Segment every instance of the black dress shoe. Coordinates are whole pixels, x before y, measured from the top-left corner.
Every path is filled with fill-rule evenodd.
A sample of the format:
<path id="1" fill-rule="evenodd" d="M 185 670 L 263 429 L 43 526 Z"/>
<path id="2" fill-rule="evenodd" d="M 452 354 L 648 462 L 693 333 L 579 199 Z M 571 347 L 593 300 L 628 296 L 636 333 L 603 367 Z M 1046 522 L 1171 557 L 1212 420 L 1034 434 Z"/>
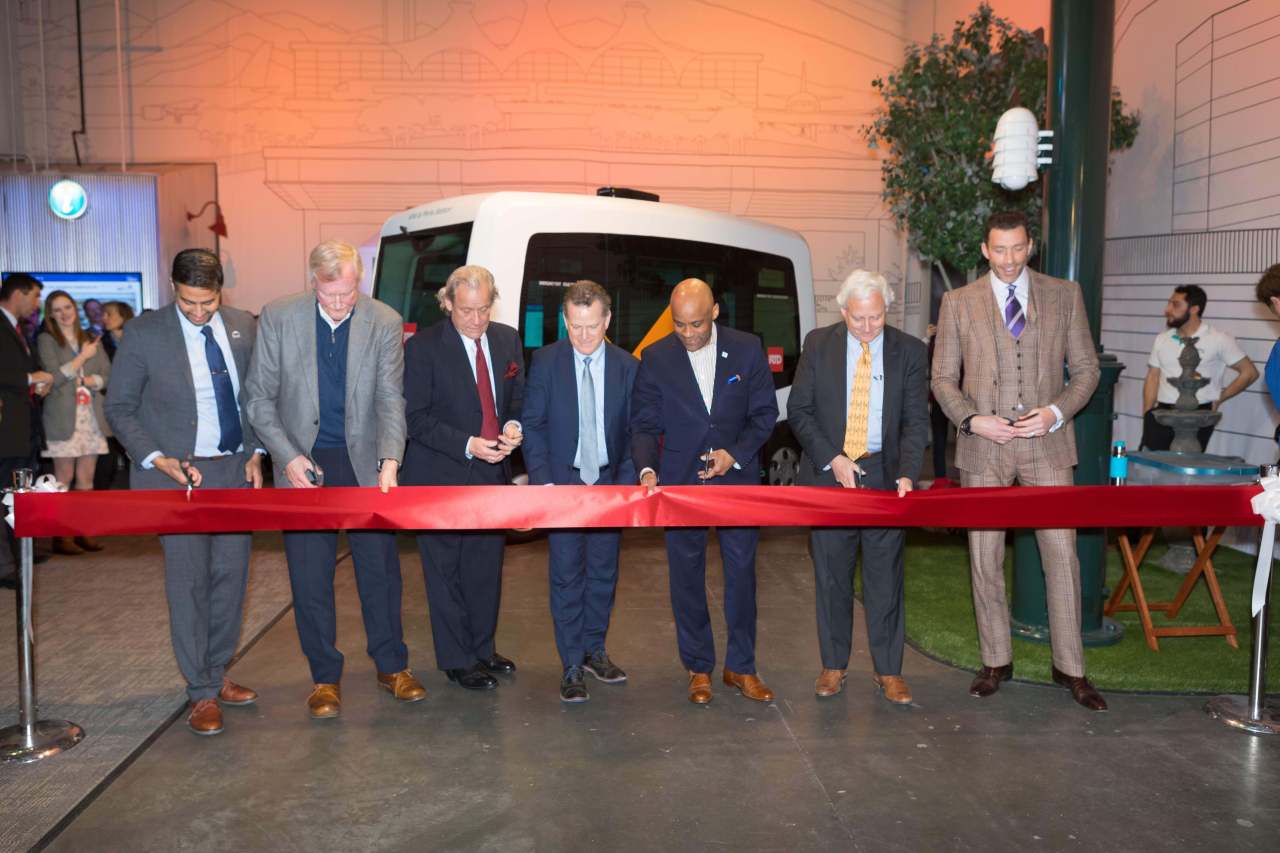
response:
<path id="1" fill-rule="evenodd" d="M 1093 711 L 1107 711 L 1107 705 L 1103 697 L 1084 676 L 1074 677 L 1061 672 L 1055 667 L 1051 668 L 1052 679 L 1056 684 L 1069 688 L 1074 700 L 1083 707 Z"/>
<path id="2" fill-rule="evenodd" d="M 477 661 L 477 666 L 491 674 L 512 675 L 516 670 L 516 666 L 514 662 L 507 658 L 495 652 L 489 658 Z"/>
<path id="3" fill-rule="evenodd" d="M 470 669 L 445 669 L 448 680 L 456 683 L 462 688 L 472 690 L 486 690 L 495 689 L 498 685 L 497 679 L 477 666 Z"/>
<path id="4" fill-rule="evenodd" d="M 1013 665 L 1011 663 L 1003 666 L 995 667 L 983 666 L 974 679 L 969 689 L 969 694 L 974 697 L 983 698 L 988 697 L 998 691 L 1001 682 L 1011 680 L 1013 672 Z"/>
<path id="5" fill-rule="evenodd" d="M 14 574 L 8 574 L 0 578 L 0 588 L 17 589 L 17 576 Z"/>
<path id="6" fill-rule="evenodd" d="M 584 682 L 584 670 L 582 666 L 571 666 L 565 669 L 560 686 L 560 697 L 562 702 L 569 703 L 580 703 L 588 701 L 589 695 Z"/>

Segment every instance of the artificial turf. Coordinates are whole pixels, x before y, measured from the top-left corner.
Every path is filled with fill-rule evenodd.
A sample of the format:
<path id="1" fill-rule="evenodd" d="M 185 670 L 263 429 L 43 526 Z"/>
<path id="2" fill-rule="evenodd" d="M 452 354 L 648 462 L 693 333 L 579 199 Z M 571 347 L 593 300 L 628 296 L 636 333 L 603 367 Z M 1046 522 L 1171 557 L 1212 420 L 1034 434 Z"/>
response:
<path id="1" fill-rule="evenodd" d="M 1188 693 L 1247 693 L 1251 638 L 1250 605 L 1255 558 L 1222 546 L 1215 553 L 1213 561 L 1232 622 L 1236 626 L 1239 649 L 1232 649 L 1222 637 L 1160 637 L 1158 653 L 1147 648 L 1136 612 L 1117 613 L 1114 618 L 1125 627 L 1124 638 L 1116 645 L 1085 649 L 1087 674 L 1099 689 Z M 962 668 L 976 670 L 981 664 L 973 609 L 966 536 L 933 531 L 912 531 L 907 538 L 905 581 L 906 634 L 909 643 L 931 657 Z M 1050 646 L 1014 638 L 1015 677 L 1019 680 L 1050 683 Z M 1149 602 L 1171 601 L 1185 577 L 1154 565 L 1166 548 L 1155 545 L 1139 570 Z M 1217 622 L 1205 583 L 1200 579 L 1176 621 L 1170 623 L 1162 613 L 1152 612 L 1154 624 L 1205 625 Z M 1280 654 L 1276 637 L 1280 621 L 1272 619 L 1267 682 L 1273 693 L 1280 689 Z M 1113 589 L 1123 574 L 1118 551 L 1112 545 L 1107 552 L 1107 587 Z M 1005 566 L 1007 592 L 1012 593 L 1012 548 L 1008 550 Z"/>

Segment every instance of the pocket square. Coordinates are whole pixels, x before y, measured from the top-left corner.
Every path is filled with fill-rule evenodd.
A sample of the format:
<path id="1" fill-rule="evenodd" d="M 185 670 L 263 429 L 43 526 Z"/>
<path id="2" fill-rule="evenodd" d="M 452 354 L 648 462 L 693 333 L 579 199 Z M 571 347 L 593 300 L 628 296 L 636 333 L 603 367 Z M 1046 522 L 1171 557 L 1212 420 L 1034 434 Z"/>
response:
<path id="1" fill-rule="evenodd" d="M 519 366 L 514 361 L 510 361 L 507 366 L 504 375 L 504 379 L 512 379 L 519 373 Z"/>

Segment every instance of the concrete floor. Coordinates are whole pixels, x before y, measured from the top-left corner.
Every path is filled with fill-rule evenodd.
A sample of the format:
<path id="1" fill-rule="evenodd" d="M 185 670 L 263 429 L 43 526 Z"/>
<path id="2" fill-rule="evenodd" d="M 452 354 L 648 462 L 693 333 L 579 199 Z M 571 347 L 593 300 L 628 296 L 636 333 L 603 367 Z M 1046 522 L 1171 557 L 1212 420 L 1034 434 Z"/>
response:
<path id="1" fill-rule="evenodd" d="M 166 731 L 50 843 L 51 850 L 344 850 L 962 850 L 1275 850 L 1280 843 L 1280 742 L 1231 732 L 1202 713 L 1203 698 L 1112 694 L 1110 713 L 1095 716 L 1073 704 L 1065 690 L 1014 683 L 981 702 L 965 695 L 970 676 L 908 651 L 904 672 L 917 698 L 911 708 L 890 707 L 872 688 L 860 612 L 855 630 L 856 655 L 845 694 L 820 702 L 811 690 L 819 664 L 814 629 L 812 576 L 802 532 L 776 529 L 763 535 L 759 573 L 759 666 L 779 698 L 769 706 L 753 703 L 718 685 L 712 705 L 698 708 L 685 701 L 685 678 L 676 655 L 660 533 L 628 531 L 609 650 L 631 679 L 619 687 L 590 682 L 591 702 L 571 707 L 557 701 L 559 671 L 547 608 L 545 544 L 537 542 L 509 547 L 498 649 L 518 661 L 520 672 L 492 693 L 465 693 L 435 671 L 418 560 L 405 539 L 405 625 L 412 661 L 430 692 L 424 703 L 400 705 L 375 687 L 348 563 L 339 577 L 340 645 L 348 656 L 342 718 L 312 723 L 303 705 L 310 686 L 290 615 L 255 644 L 231 675 L 262 692 L 257 706 L 226 710 L 226 733 L 216 738 L 195 738 L 179 722 Z M 719 600 L 718 570 L 710 584 Z"/>

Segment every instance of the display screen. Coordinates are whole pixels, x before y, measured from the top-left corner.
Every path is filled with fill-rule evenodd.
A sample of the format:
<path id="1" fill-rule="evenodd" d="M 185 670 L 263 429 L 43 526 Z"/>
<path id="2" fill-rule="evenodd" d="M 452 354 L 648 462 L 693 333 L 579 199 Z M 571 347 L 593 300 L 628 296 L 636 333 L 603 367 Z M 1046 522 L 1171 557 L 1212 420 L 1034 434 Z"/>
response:
<path id="1" fill-rule="evenodd" d="M 42 301 L 52 292 L 58 290 L 66 291 L 75 301 L 80 310 L 82 325 L 88 327 L 85 309 L 86 300 L 96 300 L 101 306 L 110 301 L 123 302 L 131 307 L 135 316 L 143 312 L 141 273 L 108 273 L 32 272 L 28 274 L 43 282 Z M 2 277 L 6 279 L 13 273 L 5 272 Z"/>

